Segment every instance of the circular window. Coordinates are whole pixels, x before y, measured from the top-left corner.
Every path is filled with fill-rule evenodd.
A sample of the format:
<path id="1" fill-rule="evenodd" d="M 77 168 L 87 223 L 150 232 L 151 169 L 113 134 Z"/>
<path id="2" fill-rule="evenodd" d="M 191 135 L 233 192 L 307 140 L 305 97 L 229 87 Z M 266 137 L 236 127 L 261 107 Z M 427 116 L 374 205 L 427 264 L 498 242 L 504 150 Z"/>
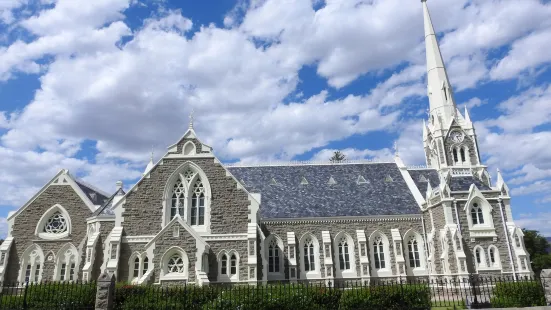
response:
<path id="1" fill-rule="evenodd" d="M 48 233 L 59 234 L 65 232 L 67 229 L 67 222 L 65 218 L 60 212 L 56 212 L 49 218 L 44 228 L 44 232 Z"/>
<path id="2" fill-rule="evenodd" d="M 174 254 L 168 261 L 167 266 L 168 272 L 171 273 L 183 273 L 184 271 L 184 263 L 182 257 L 178 254 Z"/>

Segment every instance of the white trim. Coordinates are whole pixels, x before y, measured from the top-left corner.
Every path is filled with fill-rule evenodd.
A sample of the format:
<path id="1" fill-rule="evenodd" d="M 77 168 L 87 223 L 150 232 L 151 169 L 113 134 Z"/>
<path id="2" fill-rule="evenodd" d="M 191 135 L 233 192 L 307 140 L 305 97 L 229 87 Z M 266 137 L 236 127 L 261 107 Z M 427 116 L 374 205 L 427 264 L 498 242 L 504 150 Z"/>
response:
<path id="1" fill-rule="evenodd" d="M 488 261 L 489 265 L 488 268 L 497 269 L 501 269 L 501 258 L 499 253 L 499 249 L 494 245 L 490 245 L 488 248 Z M 494 256 L 494 263 L 492 263 L 492 258 L 491 251 L 493 248 Z"/>
<path id="2" fill-rule="evenodd" d="M 192 156 L 197 154 L 196 146 L 194 142 L 190 140 L 189 139 L 182 147 L 182 154 L 185 156 Z M 191 149 L 188 149 L 188 145 L 192 145 Z"/>
<path id="3" fill-rule="evenodd" d="M 206 241 L 229 241 L 244 240 L 242 241 L 248 240 L 248 234 L 246 233 L 234 233 L 232 234 L 217 234 L 201 235 L 202 238 Z"/>
<path id="4" fill-rule="evenodd" d="M 407 168 L 403 163 L 400 157 L 396 156 L 395 161 L 405 182 L 413 196 L 420 208 L 422 208 L 423 204 L 427 203 L 426 202 L 414 181 L 409 173 L 408 169 Z"/>
<path id="5" fill-rule="evenodd" d="M 5 271 L 9 260 L 9 256 L 11 248 L 14 238 L 12 237 L 7 237 L 2 243 L 0 246 L 0 282 L 3 282 L 4 280 Z"/>
<path id="6" fill-rule="evenodd" d="M 198 243 L 202 244 L 205 249 L 209 249 L 209 246 L 203 238 L 179 216 L 177 216 L 171 220 L 162 230 L 157 233 L 154 238 L 149 241 L 144 247 L 144 249 L 147 249 L 154 245 L 157 239 L 159 239 L 172 225 L 172 224 L 177 222 L 196 239 L 197 243 Z"/>
<path id="7" fill-rule="evenodd" d="M 341 230 L 335 237 L 333 241 L 334 246 L 333 249 L 335 260 L 334 267 L 335 265 L 335 278 L 358 278 L 355 250 L 355 244 L 353 238 L 347 233 Z M 341 238 L 346 238 L 348 249 L 349 261 L 350 269 L 340 270 L 340 259 L 339 250 Z"/>
<path id="8" fill-rule="evenodd" d="M 161 261 L 160 281 L 181 280 L 188 280 L 189 276 L 189 270 L 190 268 L 188 256 L 184 249 L 177 246 L 173 246 L 168 249 L 165 252 L 162 256 Z M 168 270 L 168 262 L 173 255 L 180 254 L 184 265 L 183 271 L 182 273 L 170 272 Z"/>
<path id="9" fill-rule="evenodd" d="M 82 200 L 92 213 L 96 210 L 96 206 L 92 203 L 88 197 L 76 183 L 72 178 L 67 169 L 62 169 L 48 182 L 29 200 L 21 207 L 15 212 L 8 215 L 7 220 L 9 220 L 16 217 L 31 204 L 51 185 L 70 185 L 76 193 Z M 55 184 L 53 183 L 57 181 L 62 183 Z"/>
<path id="10" fill-rule="evenodd" d="M 385 234 L 378 230 L 374 230 L 369 237 L 369 247 L 371 255 L 370 259 L 371 263 L 371 267 L 373 271 L 372 276 L 383 277 L 387 277 L 392 276 L 391 262 L 390 255 L 389 246 L 390 246 L 388 237 Z M 377 269 L 375 266 L 375 260 L 374 256 L 375 254 L 373 245 L 374 239 L 380 235 L 383 245 L 383 250 L 385 267 Z"/>
<path id="11" fill-rule="evenodd" d="M 65 208 L 59 204 L 55 204 L 55 205 L 51 207 L 43 214 L 38 222 L 37 226 L 35 228 L 35 235 L 42 239 L 50 240 L 54 240 L 66 238 L 71 235 L 72 229 L 71 218 L 69 214 Z M 65 232 L 59 234 L 43 232 L 46 223 L 54 213 L 59 211 L 65 219 L 67 227 Z"/>
<path id="12" fill-rule="evenodd" d="M 284 252 L 283 241 L 275 234 L 270 234 L 264 241 L 264 253 L 266 260 L 265 274 L 267 275 L 267 280 L 285 280 L 284 263 L 285 257 Z M 279 272 L 270 272 L 269 269 L 270 264 L 269 249 L 271 241 L 275 239 L 276 243 L 276 247 L 278 252 L 279 262 Z"/>
<path id="13" fill-rule="evenodd" d="M 41 282 L 44 268 L 44 263 L 45 259 L 43 251 L 40 246 L 36 244 L 32 244 L 23 252 L 18 275 L 18 283 L 25 283 L 27 265 L 31 265 L 29 280 L 29 283 Z M 34 281 L 35 277 L 36 267 L 36 262 L 37 258 L 39 261 L 39 267 L 40 265 L 39 273 L 37 281 Z M 32 256 L 31 255 L 36 249 L 36 255 Z"/>
<path id="14" fill-rule="evenodd" d="M 240 257 L 237 251 L 232 249 L 228 251 L 222 249 L 217 255 L 218 268 L 217 279 L 218 282 L 239 282 L 240 270 Z M 234 254 L 236 258 L 236 274 L 231 276 L 231 259 Z M 227 262 L 226 269 L 226 273 L 222 273 L 222 257 L 226 254 Z"/>
<path id="15" fill-rule="evenodd" d="M 56 259 L 56 264 L 55 262 L 53 281 L 72 281 L 73 282 L 78 280 L 80 261 L 80 256 L 78 251 L 76 247 L 71 243 L 67 243 L 57 252 Z M 64 276 L 63 274 L 64 279 L 61 280 L 61 267 L 62 264 L 66 264 Z M 70 279 L 70 271 L 72 263 L 76 264 L 73 271 L 73 280 Z"/>
<path id="16" fill-rule="evenodd" d="M 263 220 L 262 223 L 267 224 L 304 224 L 327 223 L 339 223 L 343 222 L 347 223 L 368 222 L 374 222 L 378 223 L 381 222 L 404 221 L 410 221 L 421 220 L 422 216 L 421 214 L 411 214 L 407 215 L 386 215 L 364 216 L 346 216 L 324 217 L 283 218 L 271 218 Z"/>
<path id="17" fill-rule="evenodd" d="M 479 245 L 476 245 L 473 249 L 473 260 L 475 267 L 476 271 L 483 270 L 487 270 L 489 269 L 487 263 L 485 250 Z M 480 256 L 480 262 L 478 262 L 477 257 L 477 250 Z"/>
<path id="18" fill-rule="evenodd" d="M 320 251 L 319 242 L 315 235 L 309 232 L 304 234 L 299 241 L 299 257 L 298 257 L 300 265 L 300 279 L 321 279 L 321 272 Z M 314 250 L 314 270 L 309 271 L 305 272 L 304 259 L 305 254 L 304 251 L 304 243 L 307 238 L 311 238 Z"/>
<path id="19" fill-rule="evenodd" d="M 427 274 L 427 267 L 425 254 L 424 241 L 420 233 L 412 229 L 410 229 L 404 234 L 405 252 L 404 256 L 407 263 L 406 269 L 408 275 L 419 276 Z M 411 265 L 409 253 L 409 244 L 411 235 L 413 236 L 417 243 L 418 250 L 420 263 L 420 267 L 411 268 Z"/>

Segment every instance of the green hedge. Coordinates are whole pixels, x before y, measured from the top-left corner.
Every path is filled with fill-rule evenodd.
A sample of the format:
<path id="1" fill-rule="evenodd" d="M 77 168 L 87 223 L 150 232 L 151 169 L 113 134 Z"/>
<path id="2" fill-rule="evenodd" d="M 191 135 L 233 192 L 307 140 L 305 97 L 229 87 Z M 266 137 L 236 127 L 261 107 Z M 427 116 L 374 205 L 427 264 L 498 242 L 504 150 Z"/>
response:
<path id="1" fill-rule="evenodd" d="M 541 306 L 545 306 L 546 302 L 544 292 L 541 283 L 534 281 L 530 281 L 528 282 L 507 282 L 497 283 L 493 291 L 494 295 L 491 299 L 491 304 L 493 308 L 522 307 Z"/>
<path id="2" fill-rule="evenodd" d="M 26 309 L 32 310 L 55 309 L 63 310 L 66 309 L 94 309 L 95 305 L 95 301 L 97 286 L 93 283 L 86 284 L 78 283 L 43 283 L 36 285 L 32 284 L 20 290 L 19 295 L 3 295 L 0 299 L 0 308 L 18 309 L 23 307 L 24 298 L 26 301 Z"/>
<path id="3" fill-rule="evenodd" d="M 215 299 L 218 295 L 218 290 L 210 286 L 198 287 L 194 286 L 176 287 L 142 286 L 120 284 L 116 284 L 114 305 L 115 309 L 125 310 L 168 309 L 202 309 L 203 305 Z"/>
<path id="4" fill-rule="evenodd" d="M 321 310 L 338 309 L 340 298 L 342 294 L 342 290 L 322 287 L 310 286 L 277 285 L 279 286 L 241 287 L 235 289 L 223 291 L 215 300 L 205 305 L 204 309 L 223 310 L 232 310 L 236 309 L 243 310 L 255 310 L 259 309 L 268 310 L 296 310 L 300 309 L 309 310 Z"/>
<path id="5" fill-rule="evenodd" d="M 426 285 L 395 285 L 391 286 L 381 286 L 367 287 L 349 290 L 346 290 L 340 300 L 339 310 L 366 309 L 383 309 L 392 310 L 409 309 L 422 310 L 431 308 L 431 293 L 430 288 Z"/>

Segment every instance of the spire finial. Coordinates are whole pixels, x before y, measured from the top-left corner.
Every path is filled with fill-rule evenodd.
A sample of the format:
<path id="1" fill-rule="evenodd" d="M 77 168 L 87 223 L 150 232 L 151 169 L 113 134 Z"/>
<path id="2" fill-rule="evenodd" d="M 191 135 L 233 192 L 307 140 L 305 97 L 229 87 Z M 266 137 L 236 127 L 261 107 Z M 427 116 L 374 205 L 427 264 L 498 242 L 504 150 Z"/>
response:
<path id="1" fill-rule="evenodd" d="M 398 157 L 399 155 L 399 153 L 397 141 L 394 141 L 393 150 L 394 148 L 395 157 Z"/>
<path id="2" fill-rule="evenodd" d="M 189 129 L 193 129 L 194 113 L 194 109 L 192 109 L 191 113 L 190 111 L 189 120 Z"/>
<path id="3" fill-rule="evenodd" d="M 154 153 L 153 146 L 151 147 L 150 158 L 151 163 L 152 162 L 154 157 Z"/>

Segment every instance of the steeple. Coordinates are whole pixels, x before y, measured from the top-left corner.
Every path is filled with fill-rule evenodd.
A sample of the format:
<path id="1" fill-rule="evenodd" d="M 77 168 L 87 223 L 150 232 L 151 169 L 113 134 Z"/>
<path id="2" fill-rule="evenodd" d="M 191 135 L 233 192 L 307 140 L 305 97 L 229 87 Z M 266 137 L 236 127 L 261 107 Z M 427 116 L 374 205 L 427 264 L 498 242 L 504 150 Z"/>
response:
<path id="1" fill-rule="evenodd" d="M 431 120 L 440 118 L 443 125 L 448 125 L 455 115 L 456 109 L 452 93 L 450 84 L 441 54 L 426 2 L 428 0 L 421 0 L 423 8 L 426 50 L 428 91 L 430 106 L 430 114 L 431 124 L 434 122 Z"/>

